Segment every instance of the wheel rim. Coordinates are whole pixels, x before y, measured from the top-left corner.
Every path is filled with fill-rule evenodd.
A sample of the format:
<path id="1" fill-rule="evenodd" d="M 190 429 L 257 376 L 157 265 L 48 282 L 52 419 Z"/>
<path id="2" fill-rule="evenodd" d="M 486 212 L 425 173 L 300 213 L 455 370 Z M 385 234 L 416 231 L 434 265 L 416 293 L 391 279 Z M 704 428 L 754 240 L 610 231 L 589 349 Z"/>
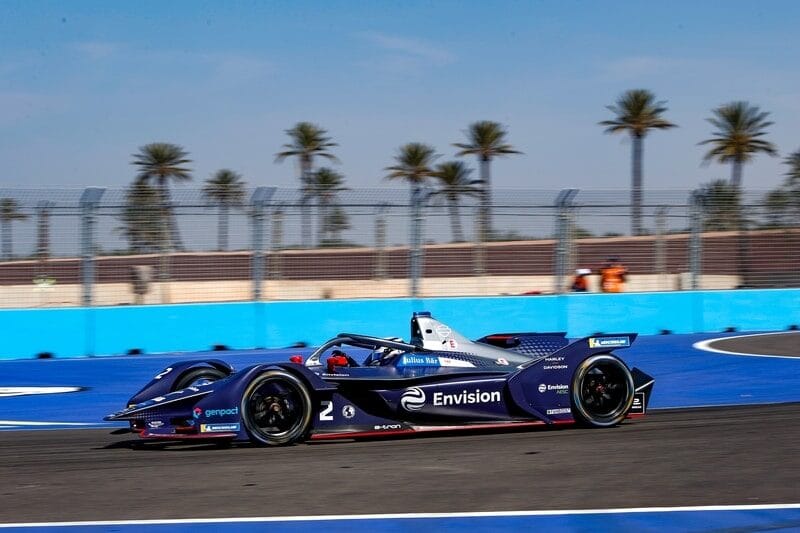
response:
<path id="1" fill-rule="evenodd" d="M 213 376 L 206 375 L 204 376 L 199 376 L 193 380 L 184 387 L 182 388 L 195 387 L 207 385 L 216 381 L 220 378 Z"/>
<path id="2" fill-rule="evenodd" d="M 297 430 L 305 425 L 308 416 L 304 392 L 299 385 L 282 377 L 275 376 L 263 378 L 253 385 L 249 394 L 245 401 L 245 409 L 248 425 L 260 440 L 271 443 L 289 441 Z"/>
<path id="3" fill-rule="evenodd" d="M 611 356 L 601 355 L 587 361 L 574 390 L 575 400 L 575 406 L 586 421 L 594 425 L 607 426 L 617 424 L 624 418 L 633 400 L 633 384 L 631 375 L 623 363 Z"/>

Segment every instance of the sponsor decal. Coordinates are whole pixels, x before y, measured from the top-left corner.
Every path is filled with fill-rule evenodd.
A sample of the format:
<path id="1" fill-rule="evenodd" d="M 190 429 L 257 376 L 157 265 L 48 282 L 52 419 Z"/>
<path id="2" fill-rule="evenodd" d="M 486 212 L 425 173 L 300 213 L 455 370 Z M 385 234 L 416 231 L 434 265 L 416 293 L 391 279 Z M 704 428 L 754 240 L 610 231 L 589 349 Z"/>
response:
<path id="1" fill-rule="evenodd" d="M 453 338 L 452 338 L 448 340 L 448 345 L 451 351 L 452 349 L 453 351 L 458 349 L 458 345 L 457 341 Z"/>
<path id="2" fill-rule="evenodd" d="M 414 355 L 407 354 L 402 357 L 397 366 L 415 366 L 436 367 L 440 366 L 440 359 L 434 356 Z"/>
<path id="3" fill-rule="evenodd" d="M 8 397 L 34 395 L 49 394 L 57 394 L 77 392 L 88 390 L 84 387 L 66 386 L 46 386 L 42 387 L 32 386 L 23 386 L 15 387 L 0 387 L 0 398 Z"/>
<path id="4" fill-rule="evenodd" d="M 147 423 L 148 427 L 153 428 L 158 428 L 163 426 L 165 422 L 158 420 L 154 420 Z"/>
<path id="5" fill-rule="evenodd" d="M 500 365 L 504 366 L 508 366 L 509 364 L 508 360 L 504 358 L 498 358 L 496 361 L 497 364 Z"/>
<path id="6" fill-rule="evenodd" d="M 345 405 L 342 409 L 342 414 L 345 418 L 350 419 L 354 417 L 355 415 L 355 408 L 351 405 Z"/>
<path id="7" fill-rule="evenodd" d="M 456 359 L 449 358 L 445 357 L 441 357 L 439 359 L 441 367 L 460 367 L 464 368 L 469 367 L 474 367 L 475 365 L 467 361 Z"/>
<path id="8" fill-rule="evenodd" d="M 622 336 L 620 337 L 614 337 L 588 338 L 589 348 L 626 347 L 630 346 L 630 340 L 628 336 Z"/>
<path id="9" fill-rule="evenodd" d="M 239 409 L 237 405 L 237 407 L 221 409 L 206 409 L 204 413 L 205 417 L 209 418 L 213 417 L 239 415 Z"/>
<path id="10" fill-rule="evenodd" d="M 553 357 L 547 357 L 544 361 L 543 370 L 558 370 L 567 369 L 568 365 L 564 362 L 566 357 L 560 356 Z"/>
<path id="11" fill-rule="evenodd" d="M 402 425 L 400 424 L 383 424 L 379 425 L 374 425 L 374 430 L 395 430 L 402 429 Z"/>
<path id="12" fill-rule="evenodd" d="M 199 418 L 202 414 L 202 409 L 198 407 L 195 407 L 193 410 L 193 416 L 195 419 Z"/>
<path id="13" fill-rule="evenodd" d="M 555 391 L 558 394 L 567 394 L 569 389 L 568 385 L 562 384 L 545 384 L 543 383 L 538 386 L 538 390 L 540 393 L 551 392 Z"/>
<path id="14" fill-rule="evenodd" d="M 634 398 L 629 414 L 643 414 L 645 411 L 645 393 L 635 393 Z"/>
<path id="15" fill-rule="evenodd" d="M 439 324 L 435 327 L 435 331 L 438 337 L 443 340 L 447 339 L 451 334 L 451 329 L 447 325 Z"/>
<path id="16" fill-rule="evenodd" d="M 433 405 L 437 406 L 460 405 L 473 404 L 496 403 L 501 401 L 501 394 L 499 391 L 483 392 L 479 389 L 472 391 L 468 391 L 465 389 L 460 393 L 454 394 L 450 394 L 439 392 L 434 392 L 433 397 Z"/>
<path id="17" fill-rule="evenodd" d="M 546 414 L 549 415 L 567 414 L 571 414 L 571 408 L 566 407 L 564 408 L 558 408 L 550 409 L 546 410 Z"/>
<path id="18" fill-rule="evenodd" d="M 158 380 L 159 380 L 171 372 L 173 369 L 172 367 L 168 367 L 161 372 L 156 375 L 155 375 L 153 379 Z"/>
<path id="19" fill-rule="evenodd" d="M 402 408 L 408 411 L 417 411 L 423 408 L 427 397 L 426 396 L 424 391 L 416 386 L 408 389 L 401 395 L 400 404 Z"/>
<path id="20" fill-rule="evenodd" d="M 240 423 L 231 423 L 227 424 L 200 424 L 200 433 L 221 432 L 236 432 L 240 431 Z"/>

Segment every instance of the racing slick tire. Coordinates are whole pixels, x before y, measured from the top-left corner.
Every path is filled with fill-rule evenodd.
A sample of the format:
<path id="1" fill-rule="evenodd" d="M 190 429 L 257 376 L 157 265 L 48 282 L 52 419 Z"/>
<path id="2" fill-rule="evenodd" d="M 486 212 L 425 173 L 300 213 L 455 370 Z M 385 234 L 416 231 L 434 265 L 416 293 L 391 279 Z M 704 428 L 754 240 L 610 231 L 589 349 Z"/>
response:
<path id="1" fill-rule="evenodd" d="M 228 375 L 218 369 L 210 367 L 201 367 L 192 369 L 183 374 L 180 378 L 176 380 L 172 388 L 172 392 L 179 390 L 195 385 L 213 382 L 227 377 Z"/>
<path id="2" fill-rule="evenodd" d="M 307 387 L 301 380 L 292 374 L 281 370 L 268 370 L 255 378 L 247 387 L 242 395 L 241 406 L 242 419 L 252 442 L 257 444 L 274 446 L 287 445 L 304 440 L 309 431 L 312 419 L 312 400 Z"/>
<path id="3" fill-rule="evenodd" d="M 609 427 L 617 425 L 623 421 L 631 408 L 634 398 L 635 387 L 631 372 L 623 362 L 612 354 L 599 354 L 588 357 L 578 366 L 573 377 L 571 390 L 572 412 L 577 424 L 593 427 Z"/>

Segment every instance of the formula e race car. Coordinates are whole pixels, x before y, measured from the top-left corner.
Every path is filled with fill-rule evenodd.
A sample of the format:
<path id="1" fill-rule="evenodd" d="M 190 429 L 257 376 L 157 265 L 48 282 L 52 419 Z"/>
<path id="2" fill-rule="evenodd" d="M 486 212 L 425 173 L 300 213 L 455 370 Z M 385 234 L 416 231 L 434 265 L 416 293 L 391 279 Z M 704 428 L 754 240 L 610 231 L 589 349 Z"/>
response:
<path id="1" fill-rule="evenodd" d="M 285 445 L 306 440 L 365 437 L 432 431 L 561 424 L 607 427 L 618 425 L 626 418 L 644 415 L 655 379 L 637 369 L 631 369 L 611 351 L 630 346 L 637 334 L 597 335 L 569 342 L 563 333 L 523 333 L 495 334 L 471 341 L 423 311 L 412 315 L 410 341 L 341 333 L 315 350 L 304 362 L 299 354 L 284 362 L 255 365 L 237 371 L 221 360 L 182 361 L 165 369 L 130 399 L 127 408 L 104 418 L 111 421 L 129 421 L 131 429 L 145 439 L 205 439 L 249 441 L 262 445 Z"/>

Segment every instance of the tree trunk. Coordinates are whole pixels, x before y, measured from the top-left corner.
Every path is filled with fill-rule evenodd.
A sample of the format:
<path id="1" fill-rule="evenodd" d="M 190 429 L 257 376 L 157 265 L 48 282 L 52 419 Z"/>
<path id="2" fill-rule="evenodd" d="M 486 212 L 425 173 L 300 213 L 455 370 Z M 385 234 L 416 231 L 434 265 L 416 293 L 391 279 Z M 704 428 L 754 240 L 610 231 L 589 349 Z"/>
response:
<path id="1" fill-rule="evenodd" d="M 449 206 L 450 210 L 451 225 L 453 237 L 453 242 L 463 242 L 464 240 L 463 233 L 461 225 L 459 209 L 459 203 L 457 198 L 451 198 Z"/>
<path id="2" fill-rule="evenodd" d="M 487 242 L 491 240 L 493 232 L 492 225 L 491 204 L 492 200 L 490 168 L 490 158 L 487 156 L 481 156 L 480 163 L 480 174 L 482 183 L 480 223 L 482 230 L 481 242 Z"/>
<path id="3" fill-rule="evenodd" d="M 219 209 L 218 234 L 218 251 L 228 251 L 228 223 L 229 211 L 228 204 L 224 201 L 219 204 L 218 211 Z"/>
<path id="4" fill-rule="evenodd" d="M 0 231 L 2 234 L 2 260 L 10 260 L 12 256 L 12 245 L 11 228 L 11 224 L 10 220 L 3 219 L 0 223 Z"/>
<path id="5" fill-rule="evenodd" d="M 170 277 L 171 226 L 171 211 L 169 203 L 169 195 L 165 178 L 160 178 L 158 184 L 160 200 L 160 214 L 159 263 L 159 270 L 158 275 L 160 283 L 161 295 L 161 303 L 170 303 L 170 298 L 169 289 L 167 283 Z"/>
<path id="6" fill-rule="evenodd" d="M 308 160 L 301 160 L 301 198 L 300 202 L 301 230 L 301 244 L 303 248 L 310 248 L 312 239 L 311 218 L 310 206 L 311 192 L 309 187 L 311 176 L 310 177 L 312 161 Z"/>
<path id="7" fill-rule="evenodd" d="M 631 199 L 631 213 L 632 235 L 642 235 L 642 188 L 643 184 L 642 169 L 643 141 L 643 137 L 635 134 L 632 137 L 632 176 Z"/>
<path id="8" fill-rule="evenodd" d="M 331 237 L 331 231 L 329 227 L 328 212 L 329 208 L 327 195 L 323 194 L 318 196 L 318 234 L 317 243 L 322 244 L 328 242 Z"/>
<path id="9" fill-rule="evenodd" d="M 742 174 L 742 169 L 743 165 L 741 161 L 734 159 L 732 163 L 732 171 L 731 184 L 734 188 L 738 190 L 741 188 Z"/>

